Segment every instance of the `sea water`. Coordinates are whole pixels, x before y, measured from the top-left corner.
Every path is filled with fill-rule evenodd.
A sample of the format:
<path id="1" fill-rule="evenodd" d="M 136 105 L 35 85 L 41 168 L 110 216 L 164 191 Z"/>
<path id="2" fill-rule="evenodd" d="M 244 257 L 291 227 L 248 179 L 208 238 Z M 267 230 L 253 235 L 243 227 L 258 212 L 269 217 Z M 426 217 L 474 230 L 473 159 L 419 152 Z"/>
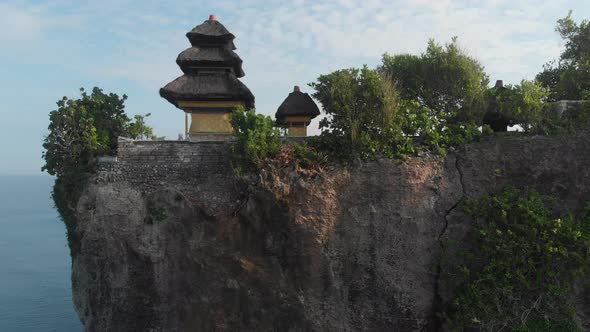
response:
<path id="1" fill-rule="evenodd" d="M 50 196 L 53 179 L 48 176 L 0 176 L 0 331 L 15 332 L 81 331 L 83 328 L 74 310 L 71 295 L 71 260 L 67 243 L 64 224 L 59 218 Z"/>

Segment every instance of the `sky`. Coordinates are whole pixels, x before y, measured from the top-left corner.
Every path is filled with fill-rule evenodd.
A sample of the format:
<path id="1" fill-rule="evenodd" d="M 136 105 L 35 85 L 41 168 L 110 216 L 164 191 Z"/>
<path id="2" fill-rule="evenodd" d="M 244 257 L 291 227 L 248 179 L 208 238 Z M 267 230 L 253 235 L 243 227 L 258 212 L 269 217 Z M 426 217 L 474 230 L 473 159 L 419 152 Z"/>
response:
<path id="1" fill-rule="evenodd" d="M 545 63 L 557 57 L 564 44 L 554 29 L 556 21 L 573 9 L 574 20 L 590 19 L 590 0 L 452 1 L 442 0 L 382 1 L 363 0 L 308 1 L 300 0 L 278 1 L 261 0 L 169 1 L 127 1 L 123 0 L 77 1 L 58 0 L 36 1 L 1 0 L 0 8 L 0 175 L 40 174 L 43 137 L 47 134 L 48 113 L 56 108 L 55 102 L 63 96 L 78 98 L 80 86 L 90 90 L 96 85 L 106 92 L 129 95 L 125 108 L 130 115 L 152 113 L 148 120 L 157 135 L 175 139 L 184 129 L 184 113 L 160 97 L 158 89 L 182 74 L 175 62 L 177 54 L 190 46 L 185 34 L 213 14 L 235 35 L 236 53 L 243 59 L 246 76 L 241 79 L 255 95 L 257 112 L 272 116 L 294 85 L 300 85 L 303 92 L 312 92 L 308 85 L 321 75 L 343 68 L 380 65 L 382 54 L 422 53 L 430 37 L 443 44 L 456 35 L 463 50 L 483 63 L 492 83 L 499 78 L 514 85 L 522 79 L 533 79 Z M 311 133 L 317 133 L 317 120 L 310 127 Z"/>

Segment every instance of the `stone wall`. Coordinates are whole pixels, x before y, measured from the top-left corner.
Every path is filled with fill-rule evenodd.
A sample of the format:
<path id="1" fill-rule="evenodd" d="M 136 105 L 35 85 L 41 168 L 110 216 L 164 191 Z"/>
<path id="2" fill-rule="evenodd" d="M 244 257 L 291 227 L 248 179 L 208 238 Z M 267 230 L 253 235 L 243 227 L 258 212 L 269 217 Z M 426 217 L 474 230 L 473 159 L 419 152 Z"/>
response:
<path id="1" fill-rule="evenodd" d="M 590 100 L 559 100 L 561 101 L 554 102 L 553 105 L 553 109 L 560 115 L 562 115 L 567 112 L 578 108 L 587 103 L 590 103 Z"/>
<path id="2" fill-rule="evenodd" d="M 193 142 L 189 141 L 136 141 L 123 138 L 119 138 L 116 158 L 102 158 L 97 161 L 96 183 L 127 183 L 147 194 L 159 190 L 163 187 L 172 185 L 185 189 L 196 196 L 205 195 L 212 197 L 220 204 L 231 204 L 233 199 L 229 192 L 234 186 L 235 178 L 232 171 L 229 156 L 229 143 L 218 141 Z"/>

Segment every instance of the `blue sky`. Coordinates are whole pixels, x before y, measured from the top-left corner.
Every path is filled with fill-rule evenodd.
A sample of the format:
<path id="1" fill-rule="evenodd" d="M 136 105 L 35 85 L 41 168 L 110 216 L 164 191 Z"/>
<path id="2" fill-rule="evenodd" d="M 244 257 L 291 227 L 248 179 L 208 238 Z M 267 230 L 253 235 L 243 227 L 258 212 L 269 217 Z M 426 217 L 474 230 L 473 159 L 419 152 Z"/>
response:
<path id="1" fill-rule="evenodd" d="M 79 87 L 99 86 L 106 91 L 129 95 L 127 110 L 130 114 L 153 113 L 149 120 L 156 133 L 173 139 L 183 131 L 183 113 L 158 96 L 158 89 L 181 74 L 175 62 L 177 54 L 189 46 L 185 33 L 213 14 L 236 36 L 237 53 L 243 58 L 246 75 L 242 80 L 254 92 L 258 112 L 271 115 L 296 84 L 306 92 L 311 92 L 307 85 L 320 74 L 351 66 L 377 66 L 383 53 L 421 53 L 430 37 L 445 43 L 455 35 L 464 49 L 483 63 L 492 82 L 500 78 L 509 83 L 518 83 L 522 78 L 533 79 L 544 63 L 558 56 L 563 43 L 554 30 L 555 22 L 571 9 L 575 19 L 590 18 L 590 0 L 515 1 L 457 1 L 435 0 L 391 1 L 296 1 L 140 1 L 103 0 L 99 1 L 4 1 L 0 2 L 0 148 L 2 152 L 0 175 L 40 173 L 42 142 L 48 123 L 48 112 L 55 109 L 55 102 L 62 96 L 77 97 Z"/>

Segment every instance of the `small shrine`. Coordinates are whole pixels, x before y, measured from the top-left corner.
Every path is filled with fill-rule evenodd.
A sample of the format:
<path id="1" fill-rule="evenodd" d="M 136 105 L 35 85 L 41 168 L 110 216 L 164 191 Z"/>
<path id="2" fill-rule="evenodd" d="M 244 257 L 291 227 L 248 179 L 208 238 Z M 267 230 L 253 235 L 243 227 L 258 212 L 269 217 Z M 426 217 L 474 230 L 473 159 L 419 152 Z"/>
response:
<path id="1" fill-rule="evenodd" d="M 192 46 L 181 52 L 177 57 L 176 62 L 184 74 L 160 89 L 160 95 L 178 108 L 185 112 L 185 138 L 192 140 L 225 140 L 231 136 L 233 132 L 229 119 L 229 115 L 236 107 L 241 106 L 248 108 L 254 108 L 254 97 L 248 88 L 238 78 L 245 76 L 242 67 L 242 59 L 234 52 L 235 48 L 233 41 L 235 36 L 226 29 L 213 14 L 209 18 L 186 34 Z"/>
<path id="2" fill-rule="evenodd" d="M 503 80 L 497 80 L 495 86 L 494 85 L 495 92 L 494 96 L 491 97 L 488 103 L 488 107 L 484 116 L 483 120 L 483 124 L 488 126 L 495 132 L 507 132 L 509 126 L 514 125 L 513 121 L 509 119 L 502 114 L 500 112 L 497 100 L 497 96 L 503 92 L 506 89 L 503 85 Z"/>
<path id="3" fill-rule="evenodd" d="M 287 129 L 288 136 L 299 137 L 303 137 L 307 136 L 307 127 L 310 123 L 312 119 L 318 116 L 320 112 L 316 104 L 310 96 L 306 93 L 301 92 L 299 86 L 295 86 L 293 92 L 291 92 L 279 107 L 275 115 L 278 124 Z"/>

